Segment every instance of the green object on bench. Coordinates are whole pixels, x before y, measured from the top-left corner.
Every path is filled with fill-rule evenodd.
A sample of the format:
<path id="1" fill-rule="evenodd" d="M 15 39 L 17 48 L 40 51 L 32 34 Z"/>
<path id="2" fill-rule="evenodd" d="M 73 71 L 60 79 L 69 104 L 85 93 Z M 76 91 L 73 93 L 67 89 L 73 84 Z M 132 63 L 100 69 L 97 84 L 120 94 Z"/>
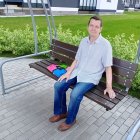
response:
<path id="1" fill-rule="evenodd" d="M 68 67 L 66 64 L 60 64 L 59 66 L 65 69 Z"/>
<path id="2" fill-rule="evenodd" d="M 108 95 L 104 95 L 104 91 L 106 87 L 105 78 L 105 74 L 103 74 L 103 76 L 99 84 L 92 90 L 86 93 L 85 96 L 93 101 L 94 101 L 104 107 L 108 110 L 112 109 L 116 105 L 127 95 L 128 91 L 132 84 L 133 79 L 135 75 L 138 65 L 138 64 L 123 60 L 113 57 L 113 62 L 112 71 L 113 75 L 112 79 L 113 84 L 113 88 L 116 94 L 116 96 L 114 99 L 110 99 Z M 57 77 L 47 70 L 47 66 L 48 66 L 53 63 L 58 65 L 64 63 L 67 65 L 71 65 L 71 64 L 75 58 L 76 53 L 78 49 L 78 47 L 53 39 L 52 42 L 52 48 L 51 57 L 54 58 L 53 60 L 49 59 L 29 64 L 30 67 L 35 69 L 56 80 L 58 79 Z M 71 88 L 73 88 L 72 85 Z"/>

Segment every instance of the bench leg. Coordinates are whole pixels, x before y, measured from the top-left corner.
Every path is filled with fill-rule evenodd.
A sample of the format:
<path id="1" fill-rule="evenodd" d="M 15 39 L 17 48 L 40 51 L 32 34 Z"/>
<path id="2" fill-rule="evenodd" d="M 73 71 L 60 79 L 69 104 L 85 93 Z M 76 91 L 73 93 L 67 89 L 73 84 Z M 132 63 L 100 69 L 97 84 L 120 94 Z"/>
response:
<path id="1" fill-rule="evenodd" d="M 107 109 L 106 107 L 106 111 L 109 111 L 108 107 Z"/>

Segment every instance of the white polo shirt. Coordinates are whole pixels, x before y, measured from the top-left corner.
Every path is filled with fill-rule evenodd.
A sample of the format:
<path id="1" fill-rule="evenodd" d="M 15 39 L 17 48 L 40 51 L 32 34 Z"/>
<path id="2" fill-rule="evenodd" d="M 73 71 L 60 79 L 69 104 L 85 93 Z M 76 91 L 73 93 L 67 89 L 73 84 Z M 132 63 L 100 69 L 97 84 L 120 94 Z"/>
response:
<path id="1" fill-rule="evenodd" d="M 105 71 L 105 67 L 113 66 L 112 65 L 112 48 L 108 40 L 107 40 L 101 35 L 99 35 L 99 36 L 94 43 L 91 43 L 89 39 L 89 37 L 85 37 L 80 43 L 77 53 L 75 57 L 76 60 L 78 61 L 76 66 L 74 70 L 73 70 L 71 74 L 70 79 L 76 77 L 77 75 L 77 82 L 81 82 L 92 83 L 96 85 L 98 84 L 101 78 L 104 71 Z"/>

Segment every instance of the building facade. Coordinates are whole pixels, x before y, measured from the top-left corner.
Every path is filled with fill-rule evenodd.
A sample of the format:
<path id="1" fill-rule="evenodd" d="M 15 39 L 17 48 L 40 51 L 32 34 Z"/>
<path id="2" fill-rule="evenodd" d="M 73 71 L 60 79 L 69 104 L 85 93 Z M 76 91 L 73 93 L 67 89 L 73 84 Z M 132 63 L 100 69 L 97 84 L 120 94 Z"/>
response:
<path id="1" fill-rule="evenodd" d="M 107 12 L 116 13 L 125 11 L 124 10 L 124 8 L 139 8 L 140 4 L 140 0 L 50 0 L 51 8 L 52 6 L 52 11 L 61 12 L 65 11 L 70 12 L 70 11 L 77 12 L 77 13 L 81 11 L 94 12 L 104 13 Z M 26 8 L 28 7 L 27 0 L 0 0 L 0 7 L 5 7 L 7 5 L 17 5 L 19 7 Z M 42 7 L 41 0 L 30 0 L 33 8 L 40 8 Z M 44 1 L 46 4 L 47 6 L 47 0 L 44 0 Z"/>
<path id="2" fill-rule="evenodd" d="M 140 0 L 124 0 L 124 7 L 130 9 L 140 9 Z"/>

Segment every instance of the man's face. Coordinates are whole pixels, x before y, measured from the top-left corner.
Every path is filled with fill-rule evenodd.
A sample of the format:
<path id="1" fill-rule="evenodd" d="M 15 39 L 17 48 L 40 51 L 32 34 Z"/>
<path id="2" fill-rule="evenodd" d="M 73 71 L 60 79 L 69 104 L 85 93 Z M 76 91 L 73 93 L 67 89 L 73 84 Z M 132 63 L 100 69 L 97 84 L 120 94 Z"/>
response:
<path id="1" fill-rule="evenodd" d="M 88 31 L 90 36 L 95 36 L 95 37 L 99 35 L 102 29 L 102 27 L 100 27 L 101 21 L 92 19 L 91 20 L 88 26 Z"/>

